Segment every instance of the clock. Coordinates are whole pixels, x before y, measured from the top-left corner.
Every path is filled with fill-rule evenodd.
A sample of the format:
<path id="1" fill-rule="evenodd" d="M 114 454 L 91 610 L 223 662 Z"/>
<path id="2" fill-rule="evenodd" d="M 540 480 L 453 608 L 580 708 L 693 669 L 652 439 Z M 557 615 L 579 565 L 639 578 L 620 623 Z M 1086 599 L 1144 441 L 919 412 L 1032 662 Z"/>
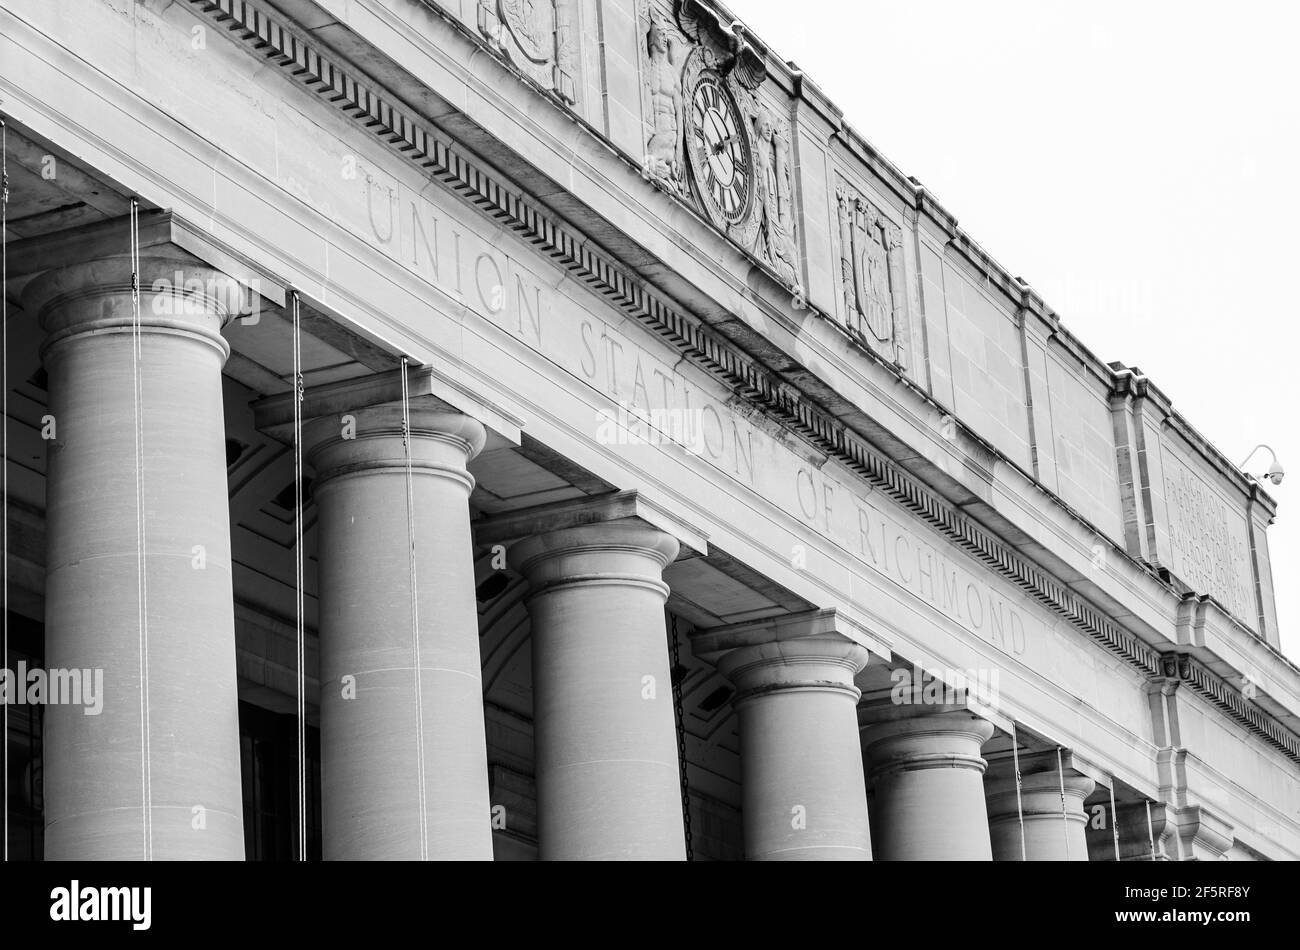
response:
<path id="1" fill-rule="evenodd" d="M 715 219 L 727 226 L 743 221 L 749 213 L 754 188 L 753 165 L 750 147 L 743 117 L 721 76 L 711 68 L 700 71 L 692 88 L 687 108 L 686 149 L 696 185 L 702 199 Z"/>

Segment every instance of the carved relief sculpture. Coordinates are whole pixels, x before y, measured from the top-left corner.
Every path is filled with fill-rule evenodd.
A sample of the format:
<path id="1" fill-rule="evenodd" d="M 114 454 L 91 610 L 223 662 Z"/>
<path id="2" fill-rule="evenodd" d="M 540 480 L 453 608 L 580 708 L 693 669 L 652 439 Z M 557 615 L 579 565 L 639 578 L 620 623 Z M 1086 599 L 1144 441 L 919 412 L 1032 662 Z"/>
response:
<path id="1" fill-rule="evenodd" d="M 788 133 L 779 127 L 767 105 L 759 105 L 753 116 L 754 152 L 757 175 L 757 190 L 758 236 L 755 250 L 792 286 L 797 296 L 802 294 L 796 261 L 796 225 L 793 206 L 793 187 Z"/>
<path id="2" fill-rule="evenodd" d="M 576 21 L 574 7 L 577 0 L 479 0 L 478 17 L 479 29 L 496 53 L 508 59 L 539 85 L 552 90 L 570 104 L 576 102 Z"/>
<path id="3" fill-rule="evenodd" d="M 902 332 L 905 313 L 901 229 L 849 185 L 841 181 L 836 190 L 840 252 L 840 265 L 846 328 L 869 347 L 900 365 L 904 364 L 906 334 Z"/>
<path id="4" fill-rule="evenodd" d="M 576 62 L 577 30 L 575 7 L 577 0 L 555 0 L 555 60 L 553 68 L 553 81 L 555 90 L 565 102 L 576 103 L 576 92 L 578 69 Z"/>
<path id="5" fill-rule="evenodd" d="M 549 0 L 500 0 L 500 16 L 525 54 L 535 62 L 546 62 L 551 56 L 552 35 L 548 28 L 553 29 L 553 18 L 554 12 Z"/>
<path id="6" fill-rule="evenodd" d="M 852 219 L 854 212 L 855 197 L 845 185 L 841 184 L 836 187 L 837 211 L 839 234 L 841 288 L 843 297 L 844 324 L 851 333 L 861 334 L 860 319 L 856 302 L 856 281 L 854 276 L 852 226 Z"/>
<path id="7" fill-rule="evenodd" d="M 682 58 L 684 44 L 673 36 L 658 18 L 652 18 L 647 38 L 649 61 L 648 83 L 653 119 L 653 129 L 647 144 L 644 172 L 649 179 L 669 191 L 679 194 L 685 194 L 681 119 L 683 112 Z"/>
<path id="8" fill-rule="evenodd" d="M 696 0 L 676 0 L 676 23 L 666 20 L 646 2 L 637 3 L 646 42 L 642 48 L 643 114 L 648 117 L 647 142 L 642 175 L 663 189 L 695 204 L 715 227 L 772 269 L 801 303 L 804 299 L 798 256 L 790 125 L 781 115 L 761 102 L 758 93 L 767 76 L 765 53 L 739 24 L 719 21 L 711 7 Z"/>

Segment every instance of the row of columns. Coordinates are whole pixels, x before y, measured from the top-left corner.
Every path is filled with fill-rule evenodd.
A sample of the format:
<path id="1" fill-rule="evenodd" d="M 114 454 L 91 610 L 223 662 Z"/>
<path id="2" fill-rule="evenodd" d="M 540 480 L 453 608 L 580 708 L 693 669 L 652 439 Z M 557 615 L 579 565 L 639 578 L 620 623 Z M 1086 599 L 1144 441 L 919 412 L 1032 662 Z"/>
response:
<path id="1" fill-rule="evenodd" d="M 242 811 L 221 369 L 229 351 L 221 333 L 236 295 L 222 274 L 164 254 L 143 261 L 144 298 L 136 324 L 129 259 L 112 258 L 55 271 L 32 282 L 25 299 L 47 333 L 43 353 L 58 436 L 50 449 L 47 487 L 47 654 L 50 667 L 103 669 L 108 696 L 99 717 L 70 706 L 50 706 L 46 729 L 47 858 L 243 858 Z M 323 851 L 327 859 L 426 858 L 491 859 L 492 845 L 469 503 L 474 481 L 467 464 L 485 446 L 485 428 L 465 415 L 421 403 L 411 410 L 408 434 L 399 407 L 381 405 L 314 419 L 304 431 L 318 515 Z M 1092 782 L 1071 775 L 1064 822 L 1056 775 L 1027 775 L 1013 810 L 1005 780 L 983 777 L 990 724 L 963 710 L 861 709 L 854 677 L 867 664 L 868 650 L 837 629 L 833 611 L 701 632 L 693 646 L 733 682 L 741 735 L 746 850 L 749 858 L 865 860 L 876 859 L 1020 857 L 1038 858 L 1085 857 L 1082 802 Z M 497 521 L 491 529 L 509 542 L 510 563 L 529 580 L 540 857 L 544 859 L 684 859 L 679 769 L 664 622 L 664 571 L 687 536 L 668 521 L 594 505 Z M 875 822 L 868 822 L 867 775 L 874 789 Z"/>

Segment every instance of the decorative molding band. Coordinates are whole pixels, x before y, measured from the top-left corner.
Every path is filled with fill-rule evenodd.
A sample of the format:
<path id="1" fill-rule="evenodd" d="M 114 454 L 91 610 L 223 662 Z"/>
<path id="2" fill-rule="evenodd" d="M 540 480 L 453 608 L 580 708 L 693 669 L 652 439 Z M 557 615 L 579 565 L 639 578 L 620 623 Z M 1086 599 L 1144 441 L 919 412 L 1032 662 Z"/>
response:
<path id="1" fill-rule="evenodd" d="M 545 253 L 597 293 L 651 330 L 767 416 L 777 419 L 929 523 L 1114 654 L 1148 675 L 1160 675 L 1158 652 L 1120 628 L 1067 587 L 885 458 L 854 432 L 708 328 L 670 306 L 657 291 L 579 233 L 515 191 L 490 177 L 393 102 L 246 0 L 189 0 L 259 56 L 275 63 L 459 195 Z"/>
<path id="2" fill-rule="evenodd" d="M 1186 684 L 1195 692 L 1294 760 L 1300 763 L 1300 736 L 1280 725 L 1275 719 L 1247 700 L 1243 694 L 1225 682 L 1194 657 L 1179 653 L 1167 653 L 1161 655 L 1161 670 L 1164 678 Z"/>

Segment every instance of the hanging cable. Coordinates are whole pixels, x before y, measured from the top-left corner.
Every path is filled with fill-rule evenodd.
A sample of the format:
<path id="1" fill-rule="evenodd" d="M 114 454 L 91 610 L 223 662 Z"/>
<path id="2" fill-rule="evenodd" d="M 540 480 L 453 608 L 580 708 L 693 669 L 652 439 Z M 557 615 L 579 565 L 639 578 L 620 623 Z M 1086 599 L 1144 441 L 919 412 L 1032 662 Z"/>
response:
<path id="1" fill-rule="evenodd" d="M 1013 760 L 1016 788 L 1017 809 L 1020 832 L 1020 840 L 1022 861 L 1027 861 L 1027 851 L 1025 838 L 1021 783 L 1022 782 L 1018 757 L 1018 741 L 1014 719 L 1011 723 L 1011 737 L 1013 752 Z"/>
<path id="2" fill-rule="evenodd" d="M 684 836 L 686 860 L 693 861 L 693 838 L 690 808 L 690 792 L 687 771 L 686 742 L 682 684 L 677 675 L 680 665 L 679 631 L 677 618 L 666 610 L 668 614 L 671 637 L 671 657 L 672 669 L 670 673 L 670 679 L 672 683 L 678 750 Z"/>
<path id="3" fill-rule="evenodd" d="M 3 532 L 3 669 L 8 671 L 8 477 L 8 378 L 7 315 L 7 208 L 9 197 L 7 166 L 7 124 L 0 119 L 0 387 L 3 391 L 0 421 L 3 431 L 0 444 L 3 472 L 0 476 L 2 487 L 4 526 Z M 6 701 L 3 712 L 3 836 L 3 858 L 7 863 L 9 854 L 9 817 L 8 800 L 9 778 L 9 705 Z"/>
<path id="4" fill-rule="evenodd" d="M 302 431 L 304 386 L 301 357 L 300 299 L 295 290 L 291 298 L 292 336 L 294 484 L 295 490 L 295 574 L 297 742 L 298 861 L 307 861 L 307 771 L 306 748 L 305 604 L 305 572 L 303 515 L 304 511 Z"/>
<path id="5" fill-rule="evenodd" d="M 1116 809 L 1114 788 L 1116 780 L 1113 775 L 1110 786 L 1110 798 L 1113 836 L 1114 852 L 1116 863 L 1121 860 L 1120 853 L 1118 829 L 1118 818 Z"/>
<path id="6" fill-rule="evenodd" d="M 1067 861 L 1071 860 L 1070 853 L 1070 836 L 1065 791 L 1062 750 L 1059 745 L 1057 748 L 1058 772 L 1064 836 L 1065 840 L 1065 857 Z"/>
<path id="7" fill-rule="evenodd" d="M 142 843 L 144 860 L 152 860 L 151 749 L 149 699 L 148 606 L 146 516 L 145 510 L 143 397 L 140 257 L 138 216 L 140 203 L 134 196 L 131 200 L 129 217 L 132 306 L 132 360 L 134 396 L 135 471 L 137 547 L 137 579 L 141 738 L 142 828 Z M 182 288 L 172 288 L 172 294 L 179 294 Z M 173 297 L 173 305 L 180 303 Z"/>
<path id="8" fill-rule="evenodd" d="M 1155 846 L 1152 821 L 1150 803 L 1149 798 L 1145 803 L 1149 843 L 1151 859 L 1153 862 L 1158 860 Z"/>
<path id="9" fill-rule="evenodd" d="M 422 678 L 419 637 L 419 622 L 413 470 L 408 369 L 408 357 L 402 356 L 401 363 L 402 436 L 405 454 L 409 565 L 411 596 L 412 648 L 415 677 L 417 715 L 416 728 L 418 795 L 421 861 L 428 860 L 428 841 L 423 723 Z"/>

